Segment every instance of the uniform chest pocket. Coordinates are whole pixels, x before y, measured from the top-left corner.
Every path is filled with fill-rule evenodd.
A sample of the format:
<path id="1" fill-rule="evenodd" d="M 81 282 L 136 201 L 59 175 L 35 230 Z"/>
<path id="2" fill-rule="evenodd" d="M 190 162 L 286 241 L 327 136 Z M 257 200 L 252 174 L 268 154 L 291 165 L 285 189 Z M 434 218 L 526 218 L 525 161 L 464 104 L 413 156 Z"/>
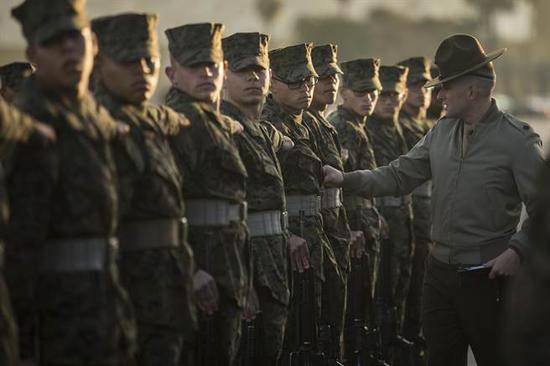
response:
<path id="1" fill-rule="evenodd" d="M 232 174 L 242 176 L 246 176 L 246 169 L 242 162 L 237 149 L 227 145 L 219 146 L 213 153 L 213 157 L 217 162 L 220 168 Z"/>
<path id="2" fill-rule="evenodd" d="M 318 171 L 320 172 L 322 165 L 321 160 L 317 156 L 309 147 L 305 146 L 298 146 L 299 154 L 296 154 L 298 165 L 298 167 L 304 170 L 317 172 Z"/>
<path id="3" fill-rule="evenodd" d="M 178 180 L 179 174 L 178 170 L 171 151 L 168 144 L 163 137 L 152 131 L 145 131 L 143 134 L 143 141 L 148 160 L 149 160 L 148 164 L 151 171 L 168 181 L 172 182 Z"/>

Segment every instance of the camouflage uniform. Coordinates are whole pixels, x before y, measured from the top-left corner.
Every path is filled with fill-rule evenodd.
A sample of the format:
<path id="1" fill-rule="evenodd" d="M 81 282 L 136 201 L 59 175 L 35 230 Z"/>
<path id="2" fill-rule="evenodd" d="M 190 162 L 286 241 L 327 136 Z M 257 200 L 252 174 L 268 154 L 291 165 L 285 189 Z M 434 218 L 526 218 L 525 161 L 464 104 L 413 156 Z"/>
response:
<path id="1" fill-rule="evenodd" d="M 1 66 L 0 67 L 0 94 L 7 102 L 12 102 L 15 97 L 20 90 L 23 82 L 33 74 L 35 70 L 33 65 L 27 62 L 15 62 Z"/>
<path id="2" fill-rule="evenodd" d="M 346 281 L 349 270 L 349 249 L 351 234 L 345 209 L 342 202 L 342 191 L 338 189 L 326 190 L 322 193 L 322 208 L 323 226 L 330 243 L 338 264 L 337 272 L 330 261 L 325 261 L 324 266 L 326 280 L 323 289 L 323 303 L 321 317 L 321 328 L 325 324 L 330 325 L 330 334 L 327 340 L 334 350 L 323 350 L 328 354 L 340 360 L 342 353 L 341 346 L 342 342 L 346 305 Z M 324 165 L 330 165 L 342 171 L 344 170 L 341 154 L 341 148 L 336 130 L 326 119 L 322 111 L 315 109 L 312 105 L 303 117 L 303 122 L 308 128 L 316 147 L 315 152 L 319 157 Z M 324 45 L 313 48 L 311 57 L 315 69 L 321 78 L 336 74 L 343 74 L 337 62 L 337 45 Z M 328 199 L 330 193 L 335 194 L 335 200 Z"/>
<path id="3" fill-rule="evenodd" d="M 410 339 L 416 339 L 421 333 L 421 304 L 425 262 L 431 246 L 431 180 L 420 186 L 412 192 L 413 225 L 415 245 L 410 287 L 406 303 L 403 335 Z M 408 150 L 412 149 L 429 130 L 428 121 L 424 119 L 414 118 L 402 109 L 399 118 L 399 122 Z M 398 64 L 409 69 L 407 80 L 408 84 L 431 80 L 430 69 L 430 60 L 425 57 L 414 57 L 403 61 Z"/>
<path id="4" fill-rule="evenodd" d="M 214 365 L 230 365 L 236 355 L 240 334 L 242 309 L 246 295 L 247 279 L 245 256 L 247 230 L 244 218 L 247 173 L 228 129 L 218 112 L 209 105 L 196 100 L 181 90 L 172 86 L 166 98 L 166 104 L 189 118 L 191 127 L 170 138 L 177 164 L 186 181 L 183 190 L 189 224 L 189 242 L 193 249 L 197 267 L 211 274 L 215 279 L 220 295 L 218 311 L 212 316 L 216 332 L 215 349 L 204 349 L 203 342 L 208 342 L 211 335 L 204 335 L 205 323 L 211 320 L 202 315 L 199 324 L 201 335 L 199 341 L 199 357 L 204 356 L 215 359 Z M 223 54 L 221 42 L 223 26 L 219 24 L 203 23 L 183 26 L 167 30 L 170 52 L 177 62 L 185 66 L 191 66 L 198 63 L 211 62 L 219 63 L 223 61 Z M 226 212 L 234 212 L 237 208 L 238 217 L 234 216 L 220 224 L 212 223 L 212 213 L 209 208 L 212 203 L 223 208 Z M 221 216 L 224 212 L 217 211 L 215 216 Z"/>
<path id="5" fill-rule="evenodd" d="M 282 172 L 270 134 L 266 123 L 249 119 L 236 105 L 224 100 L 221 105 L 221 112 L 241 123 L 245 131 L 235 136 L 235 141 L 248 174 L 247 187 L 247 195 L 251 250 L 254 271 L 253 276 L 261 313 L 259 320 L 259 346 L 256 362 L 263 365 L 277 365 L 281 354 L 288 311 L 289 300 L 290 296 L 287 269 L 288 254 L 287 249 L 287 239 L 284 216 L 286 209 Z M 253 65 L 269 69 L 268 46 L 268 36 L 257 33 L 237 33 L 223 40 L 224 55 L 232 71 L 238 71 Z M 250 220 L 256 221 L 261 215 L 278 212 L 280 232 L 256 232 Z"/>
<path id="6" fill-rule="evenodd" d="M 394 304 L 397 308 L 396 318 L 399 329 L 401 329 L 403 322 L 405 301 L 407 297 L 411 277 L 412 261 L 414 246 L 412 227 L 412 210 L 410 194 L 400 197 L 383 197 L 376 200 L 377 206 L 388 225 L 390 239 L 392 243 L 392 259 L 391 266 Z M 367 124 L 367 133 L 372 140 L 377 166 L 384 166 L 407 152 L 407 147 L 400 128 L 398 121 L 388 120 L 383 121 L 372 115 Z M 406 87 L 406 81 L 408 69 L 400 66 L 380 66 L 380 79 L 383 91 L 393 91 L 402 92 Z"/>
<path id="7" fill-rule="evenodd" d="M 292 114 L 286 113 L 270 94 L 264 107 L 262 117 L 273 124 L 284 135 L 290 137 L 295 144 L 293 148 L 288 150 L 280 150 L 278 155 L 281 163 L 288 206 L 289 200 L 297 196 L 317 197 L 320 201 L 322 174 L 322 162 L 315 152 L 314 142 L 307 127 L 302 123 L 303 113 Z M 336 266 L 335 258 L 323 228 L 323 221 L 319 210 L 305 215 L 303 225 L 303 237 L 308 244 L 311 270 L 314 276 L 314 315 L 315 323 L 319 324 L 318 320 L 321 313 L 321 290 L 324 279 L 323 260 L 331 261 Z M 317 76 L 311 62 L 311 44 L 302 44 L 272 51 L 270 53 L 271 67 L 275 76 L 289 82 L 300 80 L 310 76 Z M 298 322 L 297 313 L 298 308 L 297 281 L 293 280 L 291 291 L 290 315 L 285 336 L 285 352 L 297 349 L 298 341 L 295 337 Z M 289 229 L 291 233 L 300 236 L 300 218 L 298 214 L 289 210 Z"/>
<path id="8" fill-rule="evenodd" d="M 380 235 L 380 218 L 372 200 L 357 196 L 344 192 L 344 206 L 347 212 L 351 229 L 362 231 L 366 240 L 367 255 L 365 255 L 356 262 L 363 264 L 358 268 L 363 268 L 361 275 L 363 279 L 363 295 L 358 298 L 354 298 L 357 294 L 348 293 L 348 310 L 354 302 L 358 303 L 363 312 L 363 317 L 369 325 L 373 326 L 372 290 L 374 283 L 374 275 L 376 268 L 377 249 Z M 339 106 L 328 118 L 330 122 L 337 130 L 344 157 L 343 166 L 344 171 L 350 171 L 368 169 L 374 169 L 376 165 L 371 143 L 368 137 L 365 124 L 367 117 L 361 116 L 349 109 Z M 382 89 L 378 77 L 379 59 L 361 59 L 347 62 L 341 64 L 344 71 L 343 82 L 343 87 L 356 91 L 375 90 Z M 352 335 L 352 314 L 348 311 L 345 327 L 350 330 L 346 334 L 346 349 L 351 349 Z"/>
<path id="9" fill-rule="evenodd" d="M 129 299 L 119 283 L 116 262 L 116 241 L 114 237 L 117 224 L 118 197 L 116 190 L 116 173 L 110 145 L 117 133 L 115 121 L 88 94 L 69 100 L 54 93 L 47 93 L 33 80 L 25 85 L 21 92 L 18 107 L 38 120 L 51 126 L 57 134 L 57 142 L 51 146 L 40 148 L 28 145 L 17 145 L 8 182 L 8 189 L 12 211 L 8 233 L 7 268 L 8 280 L 20 331 L 20 347 L 22 358 L 38 358 L 40 364 L 55 365 L 119 365 L 122 357 L 134 352 L 135 325 Z M 85 5 L 83 1 L 56 0 L 45 2 L 28 0 L 13 11 L 15 18 L 22 23 L 24 33 L 29 43 L 45 41 L 63 31 L 83 29 L 88 23 L 83 11 Z"/>
<path id="10" fill-rule="evenodd" d="M 184 236 L 186 228 L 182 220 L 183 212 L 182 179 L 169 146 L 168 137 L 176 134 L 189 123 L 184 117 L 165 107 L 156 107 L 146 102 L 140 105 L 129 104 L 116 97 L 99 80 L 95 93 L 97 99 L 116 119 L 129 127 L 130 131 L 128 137 L 113 147 L 119 178 L 120 223 L 118 233 L 120 248 L 119 264 L 122 283 L 128 291 L 133 304 L 138 325 L 138 348 L 137 361 L 139 365 L 192 365 L 192 361 L 187 359 L 192 354 L 193 334 L 196 329 L 196 317 L 192 298 L 192 254 Z M 92 27 L 98 38 L 100 56 L 123 63 L 158 56 L 158 45 L 156 31 L 157 16 L 145 14 L 124 14 L 96 19 L 92 22 Z"/>
<path id="11" fill-rule="evenodd" d="M 13 366 L 17 365 L 19 354 L 17 340 L 17 333 L 15 321 L 12 311 L 7 287 L 4 281 L 3 268 L 4 240 L 6 233 L 9 213 L 8 198 L 4 180 L 4 170 L 0 165 L 0 365 Z M 9 106 L 5 101 L 0 98 L 0 135 L 2 139 L 2 143 L 1 156 L 4 156 L 5 149 L 3 149 L 5 141 L 18 142 L 25 143 L 32 132 L 32 120 L 20 113 L 14 108 Z"/>

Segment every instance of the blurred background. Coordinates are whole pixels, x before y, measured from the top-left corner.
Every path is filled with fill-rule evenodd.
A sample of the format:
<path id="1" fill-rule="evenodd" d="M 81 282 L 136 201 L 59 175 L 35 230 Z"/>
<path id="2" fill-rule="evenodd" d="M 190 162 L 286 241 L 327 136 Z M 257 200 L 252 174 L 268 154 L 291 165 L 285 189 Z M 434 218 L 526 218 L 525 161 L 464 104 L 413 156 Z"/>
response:
<path id="1" fill-rule="evenodd" d="M 502 47 L 508 47 L 507 55 L 496 62 L 498 76 L 497 91 L 500 105 L 513 113 L 540 118 L 550 115 L 550 23 L 547 19 L 550 9 L 550 0 L 298 0 L 88 0 L 88 9 L 90 17 L 129 11 L 156 12 L 159 16 L 159 29 L 164 59 L 166 62 L 166 38 L 162 32 L 167 28 L 191 22 L 214 21 L 226 24 L 226 35 L 241 31 L 260 31 L 272 35 L 272 48 L 308 41 L 320 44 L 329 42 L 339 44 L 340 61 L 361 57 L 381 57 L 383 64 L 391 64 L 411 56 L 426 55 L 432 57 L 440 41 L 447 35 L 458 32 L 467 32 L 480 37 L 487 51 Z M 11 17 L 10 10 L 22 0 L 2 0 L 0 7 L 0 65 L 24 58 L 24 43 L 19 26 Z M 167 89 L 167 79 L 162 77 L 156 100 L 160 100 Z"/>
<path id="2" fill-rule="evenodd" d="M 550 0 L 87 0 L 89 18 L 128 11 L 157 13 L 159 17 L 159 38 L 161 42 L 163 69 L 168 59 L 167 40 L 163 33 L 165 29 L 187 23 L 204 22 L 220 22 L 226 25 L 225 35 L 229 35 L 235 32 L 258 31 L 271 35 L 271 48 L 306 42 L 338 44 L 340 61 L 363 57 L 380 57 L 383 64 L 393 64 L 408 57 L 424 55 L 432 57 L 441 40 L 452 33 L 465 32 L 479 37 L 488 52 L 501 47 L 508 47 L 508 52 L 495 63 L 497 74 L 497 98 L 500 107 L 529 121 L 546 142 L 550 140 L 550 124 L 546 123 L 550 115 L 550 20 Z M 19 26 L 11 17 L 10 10 L 23 0 L 1 0 L 0 5 L 0 65 L 24 58 L 25 43 Z M 162 76 L 155 98 L 155 102 L 161 102 L 169 87 L 167 78 Z"/>

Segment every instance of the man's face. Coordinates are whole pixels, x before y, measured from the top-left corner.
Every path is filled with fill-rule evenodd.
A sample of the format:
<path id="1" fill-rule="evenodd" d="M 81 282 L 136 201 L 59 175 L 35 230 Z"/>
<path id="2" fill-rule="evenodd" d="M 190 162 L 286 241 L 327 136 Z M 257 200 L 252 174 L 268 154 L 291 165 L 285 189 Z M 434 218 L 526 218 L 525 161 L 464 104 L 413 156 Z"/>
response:
<path id="1" fill-rule="evenodd" d="M 313 97 L 313 103 L 317 105 L 322 105 L 324 106 L 334 104 L 336 100 L 339 82 L 338 74 L 332 74 L 325 77 L 319 79 L 318 83 L 315 85 Z"/>
<path id="2" fill-rule="evenodd" d="M 342 88 L 342 97 L 344 101 L 344 107 L 349 108 L 357 114 L 364 117 L 372 115 L 378 100 L 379 96 L 379 91 L 375 89 L 360 91 L 355 91 L 348 88 Z"/>
<path id="3" fill-rule="evenodd" d="M 241 105 L 258 105 L 262 103 L 269 90 L 270 74 L 268 70 L 260 66 L 250 66 L 235 72 L 228 68 L 226 79 L 224 83 L 224 89 L 230 99 Z"/>
<path id="4" fill-rule="evenodd" d="M 446 117 L 451 118 L 461 118 L 468 105 L 468 83 L 464 82 L 461 78 L 442 84 L 436 96 L 444 108 Z"/>
<path id="5" fill-rule="evenodd" d="M 37 65 L 35 74 L 37 79 L 41 85 L 49 89 L 60 90 L 79 90 L 86 89 L 93 66 L 93 62 L 97 47 L 96 41 L 89 27 L 80 30 L 64 31 L 42 43 L 31 44 L 27 50 L 27 54 L 30 61 Z"/>
<path id="6" fill-rule="evenodd" d="M 424 110 L 428 108 L 430 104 L 431 100 L 431 89 L 424 88 L 425 81 L 419 81 L 408 85 L 407 97 L 405 103 L 408 106 L 412 109 L 420 110 Z"/>
<path id="7" fill-rule="evenodd" d="M 109 92 L 130 104 L 140 104 L 150 99 L 155 91 L 158 82 L 159 74 L 160 61 L 158 57 L 142 58 L 138 60 L 127 62 L 117 62 L 106 56 L 102 56 L 98 67 L 98 71 L 102 82 Z"/>
<path id="8" fill-rule="evenodd" d="M 279 80 L 275 77 L 272 78 L 271 90 L 276 101 L 281 104 L 295 110 L 304 110 L 308 108 L 312 102 L 315 86 L 317 79 L 312 76 L 297 82 L 289 83 Z"/>
<path id="9" fill-rule="evenodd" d="M 406 92 L 386 91 L 387 92 L 382 91 L 376 104 L 374 111 L 374 115 L 379 118 L 385 120 L 392 119 L 397 116 L 406 97 Z"/>
<path id="10" fill-rule="evenodd" d="M 223 85 L 224 77 L 224 63 L 214 63 L 210 62 L 197 64 L 190 66 L 183 66 L 174 60 L 172 60 L 172 65 L 166 69 L 166 73 L 173 86 L 188 94 L 197 100 L 209 103 L 213 103 L 218 100 Z"/>

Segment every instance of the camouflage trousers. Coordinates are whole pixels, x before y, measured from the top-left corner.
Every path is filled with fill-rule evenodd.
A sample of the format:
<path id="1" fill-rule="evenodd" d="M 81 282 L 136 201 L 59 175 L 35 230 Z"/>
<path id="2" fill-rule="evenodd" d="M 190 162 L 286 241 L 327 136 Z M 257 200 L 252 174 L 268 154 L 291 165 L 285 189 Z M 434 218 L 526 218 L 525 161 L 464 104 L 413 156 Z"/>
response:
<path id="1" fill-rule="evenodd" d="M 323 263 L 325 276 L 325 280 L 322 290 L 322 306 L 320 324 L 320 333 L 319 338 L 322 350 L 325 354 L 336 359 L 341 359 L 343 352 L 343 341 L 344 323 L 346 310 L 347 276 L 349 269 L 350 232 L 346 212 L 343 206 L 342 207 L 322 210 L 323 218 L 324 230 L 328 238 L 337 262 L 337 267 L 330 260 Z"/>
<path id="2" fill-rule="evenodd" d="M 414 239 L 412 227 L 412 210 L 410 205 L 398 207 L 382 206 L 380 212 L 388 224 L 389 234 L 389 238 L 392 244 L 391 271 L 393 301 L 396 308 L 396 319 L 399 332 L 402 329 L 405 311 L 406 301 L 409 291 L 412 267 L 412 260 L 414 252 Z"/>
<path id="3" fill-rule="evenodd" d="M 410 339 L 414 339 L 420 336 L 421 332 L 421 311 L 422 293 L 426 259 L 429 253 L 432 242 L 431 239 L 431 202 L 430 198 L 426 197 L 413 196 L 413 224 L 415 247 L 412 265 L 412 272 L 409 293 L 407 298 L 403 331 L 404 336 Z"/>
<path id="4" fill-rule="evenodd" d="M 122 289 L 114 272 L 97 272 L 66 273 L 60 272 L 43 274 L 39 280 L 37 301 L 38 305 L 38 332 L 39 344 L 38 348 L 40 365 L 71 366 L 117 366 L 121 364 L 120 360 L 135 352 L 135 324 L 130 303 L 126 293 Z"/>
<path id="5" fill-rule="evenodd" d="M 153 366 L 157 365 L 176 366 L 181 366 L 192 350 L 197 323 L 194 306 L 192 302 L 192 255 L 190 250 L 186 245 L 180 248 L 168 249 L 156 249 L 133 251 L 122 253 L 119 263 L 122 282 L 129 294 L 134 307 L 138 328 L 138 343 L 137 366 Z"/>
<path id="6" fill-rule="evenodd" d="M 310 257 L 310 266 L 313 276 L 313 288 L 310 290 L 313 295 L 311 299 L 307 299 L 311 304 L 311 309 L 307 312 L 313 317 L 313 321 L 317 328 L 319 328 L 321 312 L 322 287 L 325 280 L 324 267 L 324 261 L 329 261 L 337 272 L 337 263 L 328 239 L 324 233 L 322 220 L 320 216 L 307 216 L 303 225 L 304 231 L 303 236 L 308 245 Z M 288 364 L 288 360 L 291 352 L 299 349 L 299 340 L 297 335 L 299 330 L 299 319 L 298 315 L 301 299 L 299 295 L 300 282 L 300 276 L 297 271 L 290 274 L 291 282 L 291 290 L 290 309 L 289 316 L 285 333 L 285 339 L 283 348 L 283 364 Z M 289 222 L 289 227 L 291 232 L 299 236 L 300 230 L 299 217 L 290 217 Z"/>
<path id="7" fill-rule="evenodd" d="M 250 239 L 254 266 L 254 284 L 258 297 L 261 314 L 257 321 L 258 337 L 257 363 L 263 365 L 277 365 L 281 356 L 288 315 L 288 308 L 290 297 L 288 274 L 288 261 L 287 238 L 281 235 L 276 236 L 256 237 Z"/>
<path id="8" fill-rule="evenodd" d="M 11 307 L 7 286 L 4 281 L 3 275 L 0 271 L 0 365 L 5 366 L 17 366 L 19 353 L 18 348 L 16 325 Z"/>
<path id="9" fill-rule="evenodd" d="M 190 226 L 189 231 L 189 239 L 198 268 L 207 272 L 213 276 L 217 284 L 219 295 L 218 311 L 212 316 L 199 315 L 199 328 L 196 347 L 196 366 L 219 366 L 232 365 L 237 355 L 239 345 L 241 329 L 241 319 L 248 280 L 246 272 L 246 253 L 247 231 L 245 225 L 237 223 L 224 227 L 212 227 Z"/>
<path id="10" fill-rule="evenodd" d="M 257 288 L 257 292 L 261 313 L 256 322 L 258 338 L 257 343 L 256 362 L 258 365 L 273 366 L 278 366 L 283 347 L 284 336 L 288 315 L 288 306 L 274 299 L 270 292 L 266 287 L 262 288 Z"/>

